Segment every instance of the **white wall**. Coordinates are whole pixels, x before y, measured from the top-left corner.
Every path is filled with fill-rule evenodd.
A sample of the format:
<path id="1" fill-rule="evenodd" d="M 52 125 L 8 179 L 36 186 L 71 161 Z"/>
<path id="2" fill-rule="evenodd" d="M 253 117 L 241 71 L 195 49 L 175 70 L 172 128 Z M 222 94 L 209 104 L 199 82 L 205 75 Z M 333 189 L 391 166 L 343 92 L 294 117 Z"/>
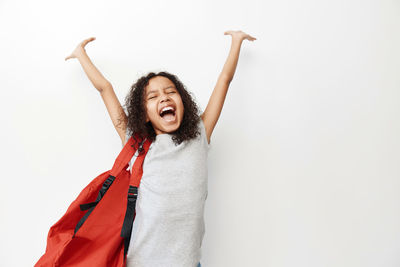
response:
<path id="1" fill-rule="evenodd" d="M 387 0 L 307 1 L 73 1 L 21 1 L 1 0 L 0 5 L 0 91 L 2 183 L 0 197 L 1 266 L 32 266 L 44 252 L 47 231 L 64 213 L 70 203 L 90 180 L 111 167 L 122 146 L 100 96 L 88 80 L 77 60 L 63 61 L 81 40 L 93 36 L 97 39 L 86 47 L 89 56 L 114 87 L 121 103 L 135 79 L 150 71 L 166 70 L 176 74 L 195 95 L 200 107 L 204 110 L 229 51 L 231 37 L 223 35 L 223 31 L 240 29 L 257 37 L 256 41 L 243 43 L 236 74 L 229 90 L 221 116 L 211 139 L 212 147 L 209 156 L 209 192 L 206 204 L 206 232 L 203 244 L 202 265 L 206 267 L 232 266 L 271 267 L 353 267 L 400 266 L 400 75 L 400 2 Z"/>

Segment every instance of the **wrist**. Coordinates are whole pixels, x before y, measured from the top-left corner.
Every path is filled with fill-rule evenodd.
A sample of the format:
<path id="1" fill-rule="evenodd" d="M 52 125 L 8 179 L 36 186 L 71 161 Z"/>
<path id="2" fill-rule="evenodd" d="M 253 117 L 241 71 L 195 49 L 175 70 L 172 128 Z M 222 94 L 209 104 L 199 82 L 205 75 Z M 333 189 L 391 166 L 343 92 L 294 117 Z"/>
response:
<path id="1" fill-rule="evenodd" d="M 243 38 L 239 37 L 232 37 L 232 43 L 236 43 L 241 44 L 243 42 Z"/>
<path id="2" fill-rule="evenodd" d="M 81 57 L 87 54 L 86 53 L 86 52 L 84 48 L 82 47 L 78 47 L 76 51 L 76 55 L 77 57 Z"/>

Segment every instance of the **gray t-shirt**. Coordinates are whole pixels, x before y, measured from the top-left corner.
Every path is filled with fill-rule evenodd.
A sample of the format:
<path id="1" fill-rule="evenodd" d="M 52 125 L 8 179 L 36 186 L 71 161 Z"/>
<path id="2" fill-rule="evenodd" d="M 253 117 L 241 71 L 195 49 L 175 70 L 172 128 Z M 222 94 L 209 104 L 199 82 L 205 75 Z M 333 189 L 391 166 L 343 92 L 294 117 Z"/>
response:
<path id="1" fill-rule="evenodd" d="M 173 142 L 171 134 L 159 134 L 151 145 L 143 163 L 143 174 L 138 191 L 138 198 L 136 204 L 136 216 L 134 221 L 130 243 L 127 255 L 127 267 L 153 267 L 157 266 L 168 267 L 196 267 L 201 257 L 201 246 L 205 230 L 204 217 L 204 208 L 208 190 L 208 179 L 207 156 L 211 145 L 208 144 L 203 121 L 200 118 L 199 127 L 200 135 L 195 138 L 177 145 Z M 130 163 L 129 169 L 131 170 L 136 154 L 134 155 Z M 127 134 L 125 143 L 130 138 Z"/>

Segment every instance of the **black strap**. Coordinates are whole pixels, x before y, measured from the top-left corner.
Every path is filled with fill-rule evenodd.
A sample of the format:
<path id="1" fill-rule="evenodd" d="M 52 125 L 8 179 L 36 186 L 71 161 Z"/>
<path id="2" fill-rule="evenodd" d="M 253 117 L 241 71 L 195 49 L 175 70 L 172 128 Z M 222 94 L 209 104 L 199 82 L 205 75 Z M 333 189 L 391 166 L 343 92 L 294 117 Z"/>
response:
<path id="1" fill-rule="evenodd" d="M 79 229 L 83 224 L 94 209 L 95 207 L 103 197 L 113 182 L 115 178 L 114 176 L 110 175 L 104 182 L 101 189 L 100 189 L 97 197 L 95 201 L 93 202 L 82 204 L 80 206 L 81 211 L 88 210 L 85 214 L 80 220 L 77 224 L 74 231 L 74 235 Z"/>
<path id="2" fill-rule="evenodd" d="M 120 236 L 124 238 L 124 256 L 126 256 L 128 250 L 131 237 L 132 230 L 134 218 L 135 218 L 135 211 L 136 203 L 138 192 L 138 187 L 137 187 L 130 185 L 128 191 L 127 202 L 127 206 L 125 216 L 122 227 Z M 145 141 L 147 137 L 140 142 L 138 150 L 138 153 L 143 152 L 144 152 L 143 146 Z M 126 257 L 123 258 L 126 259 Z"/>
<path id="3" fill-rule="evenodd" d="M 128 199 L 126 212 L 121 231 L 121 235 L 124 239 L 124 255 L 128 254 L 127 253 L 130 241 L 133 223 L 135 215 L 135 209 L 138 192 L 138 188 L 131 185 L 130 184 L 128 191 Z"/>

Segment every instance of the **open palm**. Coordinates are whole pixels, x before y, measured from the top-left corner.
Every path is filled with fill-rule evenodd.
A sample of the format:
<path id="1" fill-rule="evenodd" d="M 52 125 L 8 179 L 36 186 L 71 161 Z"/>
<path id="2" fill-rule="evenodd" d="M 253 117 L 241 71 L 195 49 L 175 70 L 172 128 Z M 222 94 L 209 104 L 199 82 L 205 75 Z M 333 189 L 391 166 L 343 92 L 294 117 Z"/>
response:
<path id="1" fill-rule="evenodd" d="M 252 41 L 256 40 L 256 38 L 244 32 L 239 30 L 240 31 L 235 31 L 229 30 L 224 32 L 224 35 L 231 35 L 232 37 L 233 38 L 241 40 L 241 41 L 246 39 L 250 41 Z"/>
<path id="2" fill-rule="evenodd" d="M 95 37 L 92 37 L 88 38 L 79 43 L 72 53 L 64 59 L 67 60 L 71 58 L 77 58 L 82 51 L 86 51 L 84 49 L 87 44 L 88 43 L 96 39 Z"/>

